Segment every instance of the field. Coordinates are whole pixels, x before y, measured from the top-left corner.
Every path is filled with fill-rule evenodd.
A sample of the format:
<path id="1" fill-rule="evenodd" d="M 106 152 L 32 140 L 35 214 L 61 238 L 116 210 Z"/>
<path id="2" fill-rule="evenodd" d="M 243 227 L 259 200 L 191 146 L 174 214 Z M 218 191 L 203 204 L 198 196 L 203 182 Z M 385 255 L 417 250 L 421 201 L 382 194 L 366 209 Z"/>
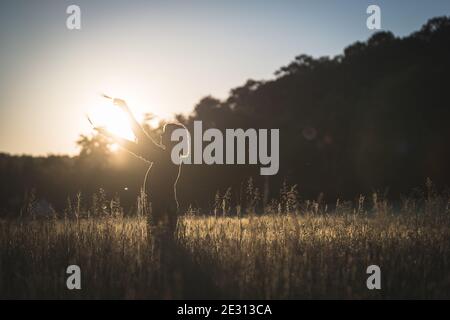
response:
<path id="1" fill-rule="evenodd" d="M 354 298 L 450 298 L 450 216 L 447 202 L 425 202 L 418 208 L 407 202 L 401 209 L 371 210 L 344 209 L 328 212 L 306 211 L 294 214 L 270 214 L 239 217 L 184 216 L 179 222 L 178 235 L 178 248 L 172 255 L 178 270 L 170 295 L 160 280 L 161 267 L 152 256 L 152 246 L 147 233 L 145 219 L 138 217 L 12 219 L 0 221 L 0 298 L 125 298 L 254 298 L 258 299 L 333 298 L 345 299 Z M 82 278 L 82 290 L 68 290 L 66 286 L 66 267 L 71 264 L 80 265 Z M 381 290 L 368 290 L 366 268 L 373 263 L 381 268 Z"/>

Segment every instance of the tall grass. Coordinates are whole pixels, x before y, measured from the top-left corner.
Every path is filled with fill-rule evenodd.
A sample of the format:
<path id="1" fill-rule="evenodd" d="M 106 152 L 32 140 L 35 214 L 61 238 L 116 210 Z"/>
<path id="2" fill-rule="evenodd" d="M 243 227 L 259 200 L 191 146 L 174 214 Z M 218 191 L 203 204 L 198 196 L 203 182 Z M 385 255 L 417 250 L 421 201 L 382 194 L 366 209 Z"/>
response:
<path id="1" fill-rule="evenodd" d="M 418 197 L 403 198 L 400 206 L 394 206 L 376 192 L 370 197 L 361 196 L 353 203 L 337 200 L 332 210 L 319 199 L 312 201 L 295 200 L 296 188 L 286 187 L 286 197 L 264 209 L 271 214 L 254 215 L 250 212 L 259 206 L 259 193 L 247 190 L 247 195 L 258 194 L 258 199 L 246 207 L 246 214 L 231 216 L 229 194 L 223 199 L 216 199 L 218 208 L 208 216 L 196 216 L 194 211 L 180 218 L 177 232 L 178 248 L 172 254 L 179 271 L 170 291 L 161 280 L 164 268 L 153 255 L 152 235 L 147 232 L 145 215 L 124 216 L 119 204 L 96 196 L 97 211 L 83 209 L 79 195 L 70 204 L 72 210 L 61 217 L 56 214 L 44 217 L 34 213 L 27 215 L 28 206 L 21 218 L 0 220 L 0 298 L 255 298 L 259 299 L 304 298 L 450 298 L 450 227 L 449 196 L 434 192 L 432 185 Z M 66 289 L 66 267 L 72 264 L 80 265 L 82 274 L 82 290 L 71 290 Z M 366 286 L 366 268 L 373 264 L 379 265 L 382 273 L 382 290 L 368 290 Z"/>

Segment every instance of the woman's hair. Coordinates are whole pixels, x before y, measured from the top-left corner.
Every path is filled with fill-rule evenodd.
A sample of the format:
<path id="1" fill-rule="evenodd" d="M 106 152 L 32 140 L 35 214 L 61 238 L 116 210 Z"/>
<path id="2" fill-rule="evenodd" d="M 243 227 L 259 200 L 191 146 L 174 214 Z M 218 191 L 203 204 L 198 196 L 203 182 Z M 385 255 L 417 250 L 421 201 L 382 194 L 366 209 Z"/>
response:
<path id="1" fill-rule="evenodd" d="M 179 129 L 185 129 L 187 130 L 185 126 L 183 124 L 179 123 L 166 123 L 163 128 L 163 131 L 164 135 L 169 134 L 171 135 L 174 130 Z"/>
<path id="2" fill-rule="evenodd" d="M 174 144 L 171 140 L 171 136 L 173 132 L 174 131 L 178 129 L 182 129 L 186 130 L 188 137 L 188 150 L 186 154 L 182 155 L 183 158 L 189 156 L 190 150 L 190 135 L 188 130 L 183 124 L 179 123 L 166 123 L 163 128 L 162 140 L 162 144 L 168 147 L 168 144 Z"/>

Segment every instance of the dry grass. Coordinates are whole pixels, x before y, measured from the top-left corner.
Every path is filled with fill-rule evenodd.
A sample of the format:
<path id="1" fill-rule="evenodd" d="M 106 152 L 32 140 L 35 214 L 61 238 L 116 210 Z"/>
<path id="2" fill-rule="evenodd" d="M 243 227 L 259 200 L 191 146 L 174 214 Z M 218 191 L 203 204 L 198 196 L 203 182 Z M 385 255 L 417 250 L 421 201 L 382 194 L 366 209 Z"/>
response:
<path id="1" fill-rule="evenodd" d="M 183 269 L 178 297 L 189 298 L 444 298 L 450 298 L 450 217 L 446 214 L 379 214 L 370 217 L 366 214 L 308 214 L 301 215 L 267 215 L 242 218 L 184 217 L 179 224 L 179 241 L 184 251 L 176 252 L 175 262 Z M 4 220 L 0 222 L 0 298 L 163 298 L 165 289 L 160 285 L 158 264 L 153 260 L 144 220 L 140 218 L 118 218 L 109 217 L 72 220 L 67 219 L 29 220 Z M 80 265 L 82 272 L 82 291 L 68 291 L 65 285 L 65 268 L 71 264 Z M 380 265 L 382 272 L 382 291 L 366 289 L 366 267 L 372 264 Z"/>

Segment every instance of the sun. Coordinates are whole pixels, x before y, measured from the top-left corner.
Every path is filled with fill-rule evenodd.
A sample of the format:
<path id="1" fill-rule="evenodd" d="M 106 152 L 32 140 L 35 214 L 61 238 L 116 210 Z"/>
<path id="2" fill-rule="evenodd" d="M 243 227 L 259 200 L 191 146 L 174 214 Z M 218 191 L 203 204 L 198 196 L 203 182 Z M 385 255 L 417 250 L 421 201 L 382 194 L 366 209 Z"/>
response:
<path id="1" fill-rule="evenodd" d="M 92 122 L 94 126 L 99 127 L 104 127 L 110 132 L 123 138 L 134 141 L 135 137 L 132 131 L 128 118 L 127 114 L 122 110 L 116 106 L 114 106 L 110 100 L 101 99 L 105 101 L 100 101 L 96 102 L 94 106 L 88 111 L 88 115 Z"/>

